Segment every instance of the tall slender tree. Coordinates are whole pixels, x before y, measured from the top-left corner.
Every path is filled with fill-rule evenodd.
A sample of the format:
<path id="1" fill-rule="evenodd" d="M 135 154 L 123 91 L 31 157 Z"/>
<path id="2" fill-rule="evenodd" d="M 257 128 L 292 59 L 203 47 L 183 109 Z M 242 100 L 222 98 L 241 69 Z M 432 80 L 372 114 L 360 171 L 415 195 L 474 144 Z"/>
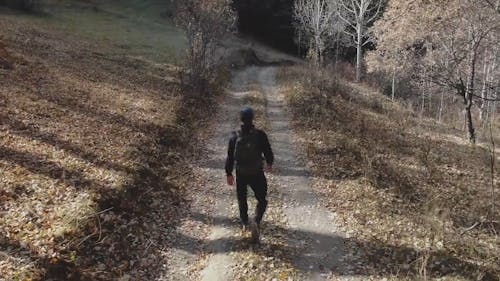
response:
<path id="1" fill-rule="evenodd" d="M 297 0 L 294 5 L 294 16 L 296 29 L 299 37 L 302 44 L 306 45 L 309 50 L 309 54 L 315 63 L 321 64 L 323 59 L 323 53 L 325 49 L 330 43 L 333 35 L 340 30 L 337 11 L 338 7 L 334 0 Z"/>
<path id="2" fill-rule="evenodd" d="M 346 26 L 345 32 L 351 37 L 352 41 L 356 47 L 356 81 L 360 83 L 362 74 L 363 46 L 371 42 L 372 37 L 367 27 L 372 23 L 380 16 L 385 0 L 336 0 L 339 6 L 338 13 L 340 19 L 345 22 Z"/>
<path id="3" fill-rule="evenodd" d="M 468 0 L 444 0 L 438 1 L 416 0 L 391 0 L 389 4 L 383 18 L 375 23 L 373 30 L 377 40 L 377 55 L 381 57 L 388 56 L 403 63 L 410 57 L 418 66 L 425 75 L 420 75 L 420 79 L 424 79 L 448 92 L 456 94 L 463 100 L 466 126 L 470 142 L 474 143 L 476 138 L 471 109 L 475 98 L 481 98 L 476 89 L 478 80 L 478 63 L 487 51 L 497 44 L 500 33 L 500 17 L 496 11 L 478 1 Z M 397 56 L 406 51 L 410 56 Z M 383 59 L 379 59 L 372 62 L 383 61 Z"/>

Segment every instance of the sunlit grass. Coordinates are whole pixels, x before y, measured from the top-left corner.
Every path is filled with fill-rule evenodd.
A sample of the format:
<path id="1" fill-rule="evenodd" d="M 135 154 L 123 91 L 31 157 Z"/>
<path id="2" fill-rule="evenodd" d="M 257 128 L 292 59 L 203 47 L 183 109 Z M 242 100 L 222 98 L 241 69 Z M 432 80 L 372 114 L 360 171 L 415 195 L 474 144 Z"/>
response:
<path id="1" fill-rule="evenodd" d="M 167 1 L 144 1 L 128 0 L 117 3 L 113 1 L 103 1 L 96 4 L 74 1 L 52 1 L 44 6 L 45 14 L 15 14 L 16 19 L 23 18 L 26 22 L 58 29 L 65 32 L 80 36 L 84 39 L 93 40 L 115 46 L 118 52 L 125 53 L 129 56 L 142 57 L 156 62 L 171 63 L 180 63 L 183 57 L 186 44 L 186 39 L 182 31 L 176 27 L 172 20 L 160 15 L 170 8 Z"/>

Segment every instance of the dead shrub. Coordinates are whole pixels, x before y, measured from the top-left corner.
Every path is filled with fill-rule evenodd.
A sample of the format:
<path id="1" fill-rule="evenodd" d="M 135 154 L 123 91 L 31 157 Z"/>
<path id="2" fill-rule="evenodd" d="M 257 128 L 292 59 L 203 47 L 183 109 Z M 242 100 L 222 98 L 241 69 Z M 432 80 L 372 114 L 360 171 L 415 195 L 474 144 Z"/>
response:
<path id="1" fill-rule="evenodd" d="M 433 146 L 435 145 L 430 138 L 426 138 L 419 144 L 419 152 L 417 153 L 417 157 L 420 162 L 424 168 L 425 173 L 425 177 L 428 182 L 432 182 L 437 174 L 438 170 L 436 165 L 436 161 L 435 156 L 433 152 L 434 148 Z"/>
<path id="2" fill-rule="evenodd" d="M 7 50 L 7 47 L 5 43 L 3 43 L 3 41 L 1 37 L 0 38 L 0 69 L 12 69 L 14 66 L 14 59 Z"/>
<path id="3" fill-rule="evenodd" d="M 221 40 L 226 33 L 230 31 L 234 24 L 235 20 L 235 16 L 229 1 L 225 0 L 191 0 L 187 1 L 182 1 L 177 3 L 177 14 L 176 21 L 178 25 L 185 29 L 188 42 L 188 47 L 186 55 L 186 71 L 181 83 L 193 92 L 206 95 L 209 91 L 209 83 L 215 78 L 216 69 L 220 64 L 216 55 L 216 50 Z"/>
<path id="4" fill-rule="evenodd" d="M 338 63 L 334 66 L 339 76 L 348 81 L 355 81 L 356 73 L 355 68 L 351 63 L 345 62 L 342 62 Z"/>

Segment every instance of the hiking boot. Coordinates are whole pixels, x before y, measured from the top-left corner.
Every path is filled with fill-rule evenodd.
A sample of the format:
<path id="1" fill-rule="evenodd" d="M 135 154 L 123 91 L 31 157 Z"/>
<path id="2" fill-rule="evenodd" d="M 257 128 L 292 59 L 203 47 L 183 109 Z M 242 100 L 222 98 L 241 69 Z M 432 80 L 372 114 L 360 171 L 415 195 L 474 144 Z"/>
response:
<path id="1" fill-rule="evenodd" d="M 240 227 L 242 228 L 240 228 L 242 232 L 246 232 L 249 231 L 250 227 L 249 228 L 249 223 L 247 222 L 240 221 Z"/>
<path id="2" fill-rule="evenodd" d="M 251 240 L 251 243 L 256 243 L 254 244 L 260 243 L 260 228 L 259 224 L 257 224 L 253 219 L 250 223 Z"/>

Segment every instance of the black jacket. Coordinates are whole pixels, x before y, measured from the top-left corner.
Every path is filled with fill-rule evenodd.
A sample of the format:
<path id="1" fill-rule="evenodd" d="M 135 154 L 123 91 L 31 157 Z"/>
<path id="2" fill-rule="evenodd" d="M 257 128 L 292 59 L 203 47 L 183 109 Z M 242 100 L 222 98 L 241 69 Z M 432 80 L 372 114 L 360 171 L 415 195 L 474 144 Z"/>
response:
<path id="1" fill-rule="evenodd" d="M 243 126 L 241 128 L 242 132 L 248 131 L 252 129 L 256 131 L 259 141 L 259 145 L 261 152 L 263 155 L 265 160 L 268 165 L 272 165 L 274 160 L 274 156 L 267 136 L 265 132 L 261 130 L 257 129 L 256 130 L 253 125 L 251 127 Z M 232 132 L 231 137 L 229 143 L 226 161 L 225 166 L 226 173 L 228 176 L 231 175 L 234 167 L 235 159 L 234 160 L 235 148 L 236 142 L 238 137 L 237 132 Z"/>

